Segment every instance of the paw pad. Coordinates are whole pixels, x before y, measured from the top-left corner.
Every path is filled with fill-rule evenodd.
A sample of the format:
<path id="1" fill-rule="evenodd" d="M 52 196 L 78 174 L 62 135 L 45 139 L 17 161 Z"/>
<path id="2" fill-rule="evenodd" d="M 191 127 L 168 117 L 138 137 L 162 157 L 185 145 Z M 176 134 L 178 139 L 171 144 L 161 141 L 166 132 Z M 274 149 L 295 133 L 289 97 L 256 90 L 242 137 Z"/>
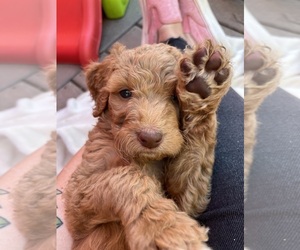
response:
<path id="1" fill-rule="evenodd" d="M 265 69 L 263 71 L 259 72 L 253 76 L 252 80 L 253 80 L 259 85 L 263 85 L 268 82 L 272 80 L 276 74 L 276 70 L 272 68 L 269 68 Z"/>
<path id="2" fill-rule="evenodd" d="M 184 58 L 180 62 L 180 69 L 184 79 L 185 79 L 185 87 L 188 92 L 195 93 L 199 95 L 203 100 L 212 94 L 212 90 L 209 83 L 206 81 L 212 81 L 213 84 L 220 86 L 227 80 L 230 74 L 230 69 L 226 67 L 222 66 L 222 63 L 224 66 L 224 57 L 221 51 L 211 51 L 212 48 L 210 48 L 211 44 L 208 42 L 208 46 L 199 48 L 193 53 Z M 209 52 L 210 56 L 207 56 Z"/>
<path id="3" fill-rule="evenodd" d="M 257 53 L 252 53 L 248 55 L 245 59 L 245 65 L 244 67 L 245 71 L 257 70 L 263 66 L 264 62 L 264 61 L 261 54 L 256 52 Z"/>
<path id="4" fill-rule="evenodd" d="M 190 73 L 191 69 L 188 64 L 189 64 L 188 59 L 186 58 L 184 59 L 180 62 L 180 68 L 181 72 L 185 73 L 186 74 Z"/>
<path id="5" fill-rule="evenodd" d="M 203 59 L 207 54 L 207 52 L 205 48 L 202 48 L 200 49 L 194 53 L 193 58 L 193 63 L 198 67 L 202 64 L 204 63 L 204 59 Z"/>
<path id="6" fill-rule="evenodd" d="M 245 71 L 254 71 L 254 76 L 253 74 L 252 80 L 258 85 L 263 85 L 268 82 L 272 80 L 276 74 L 276 70 L 273 68 L 266 68 L 262 70 L 259 70 L 264 66 L 265 62 L 263 55 L 259 52 L 254 52 L 250 54 L 245 58 Z"/>
<path id="7" fill-rule="evenodd" d="M 210 95 L 211 91 L 211 90 L 207 84 L 204 78 L 200 77 L 197 77 L 192 80 L 192 81 L 188 83 L 186 87 L 187 91 L 194 93 L 195 93 L 199 94 L 202 99 L 204 99 L 208 97 Z"/>
<path id="8" fill-rule="evenodd" d="M 229 76 L 230 72 L 228 68 L 225 68 L 216 73 L 215 77 L 214 78 L 215 82 L 216 80 L 217 85 L 221 85 L 226 81 Z"/>
<path id="9" fill-rule="evenodd" d="M 219 52 L 214 52 L 207 62 L 205 68 L 207 71 L 211 71 L 215 70 L 215 71 L 219 69 L 222 63 L 222 58 Z"/>

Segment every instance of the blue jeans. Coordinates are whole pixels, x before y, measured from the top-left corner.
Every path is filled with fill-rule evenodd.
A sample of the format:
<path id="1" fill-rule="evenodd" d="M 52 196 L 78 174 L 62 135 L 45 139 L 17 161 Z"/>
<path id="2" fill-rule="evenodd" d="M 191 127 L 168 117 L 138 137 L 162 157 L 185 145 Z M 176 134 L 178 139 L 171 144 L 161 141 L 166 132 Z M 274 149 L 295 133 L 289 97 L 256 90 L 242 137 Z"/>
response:
<path id="1" fill-rule="evenodd" d="M 212 187 L 211 200 L 206 211 L 196 218 L 200 224 L 210 227 L 209 236 L 209 240 L 208 244 L 215 250 L 242 250 L 244 245 L 244 103 L 242 98 L 231 88 L 223 99 L 217 112 L 219 125 L 218 126 L 217 141 L 215 161 L 212 179 Z"/>
<path id="2" fill-rule="evenodd" d="M 259 126 L 257 136 L 257 143 L 254 150 L 254 159 L 249 179 L 249 185 L 246 204 L 245 202 L 245 245 L 251 249 L 276 250 L 292 250 L 300 248 L 300 194 L 299 190 L 300 186 L 300 100 L 279 88 L 272 95 L 267 98 L 259 109 L 258 116 Z"/>

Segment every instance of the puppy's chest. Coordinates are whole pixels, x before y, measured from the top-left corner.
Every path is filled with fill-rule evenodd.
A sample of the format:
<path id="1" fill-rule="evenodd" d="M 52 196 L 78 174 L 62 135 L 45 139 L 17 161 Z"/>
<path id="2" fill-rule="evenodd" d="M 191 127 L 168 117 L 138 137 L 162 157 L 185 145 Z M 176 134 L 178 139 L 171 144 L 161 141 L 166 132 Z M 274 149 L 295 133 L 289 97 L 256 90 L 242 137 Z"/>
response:
<path id="1" fill-rule="evenodd" d="M 166 161 L 162 160 L 160 161 L 151 161 L 143 165 L 142 170 L 143 172 L 152 178 L 157 180 L 161 183 L 163 183 L 164 179 L 165 171 L 165 167 Z"/>

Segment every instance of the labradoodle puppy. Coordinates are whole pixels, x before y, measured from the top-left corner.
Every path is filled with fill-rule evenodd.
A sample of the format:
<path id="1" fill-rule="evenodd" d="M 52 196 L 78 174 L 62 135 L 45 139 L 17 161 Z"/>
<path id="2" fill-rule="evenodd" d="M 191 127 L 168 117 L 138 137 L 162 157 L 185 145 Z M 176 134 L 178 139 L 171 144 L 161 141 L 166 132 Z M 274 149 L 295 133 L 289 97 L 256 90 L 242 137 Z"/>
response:
<path id="1" fill-rule="evenodd" d="M 217 123 L 216 111 L 221 100 L 229 88 L 232 72 L 224 47 L 213 45 L 211 41 L 207 41 L 203 44 L 186 50 L 183 54 L 175 48 L 164 44 L 146 45 L 127 51 L 124 46 L 117 44 L 112 48 L 111 53 L 102 63 L 93 63 L 86 68 L 87 85 L 96 104 L 93 114 L 99 120 L 89 135 L 82 161 L 70 179 L 64 194 L 65 200 L 67 226 L 74 240 L 73 249 L 109 249 L 114 250 L 130 249 L 134 250 L 149 249 L 209 249 L 206 244 L 208 230 L 190 217 L 204 211 L 209 201 L 210 185 L 214 156 Z"/>
<path id="2" fill-rule="evenodd" d="M 245 88 L 244 111 L 244 151 L 245 149 L 244 158 L 244 190 L 246 195 L 248 178 L 253 160 L 253 151 L 256 140 L 257 121 L 256 112 L 267 96 L 274 92 L 278 85 L 281 75 L 279 66 L 277 62 L 277 57 L 271 49 L 265 46 L 256 44 L 256 45 L 246 39 L 245 44 L 245 67 L 244 84 Z"/>

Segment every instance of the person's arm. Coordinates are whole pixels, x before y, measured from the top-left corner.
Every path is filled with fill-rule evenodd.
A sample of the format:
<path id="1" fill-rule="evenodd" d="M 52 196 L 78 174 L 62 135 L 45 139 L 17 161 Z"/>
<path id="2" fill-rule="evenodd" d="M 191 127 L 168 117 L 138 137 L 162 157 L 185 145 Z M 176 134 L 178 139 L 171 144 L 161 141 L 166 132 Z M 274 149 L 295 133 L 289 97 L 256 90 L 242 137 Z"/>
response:
<path id="1" fill-rule="evenodd" d="M 12 193 L 17 186 L 22 177 L 36 165 L 40 162 L 41 156 L 45 149 L 45 147 L 42 147 L 27 157 L 21 162 L 12 168 L 0 178 L 0 249 L 23 249 L 25 244 L 25 238 L 17 228 L 15 218 L 13 212 L 14 211 L 13 200 L 11 196 Z"/>
<path id="2" fill-rule="evenodd" d="M 56 192 L 57 198 L 57 217 L 56 219 L 57 223 L 56 228 L 57 226 L 57 250 L 67 250 L 71 249 L 72 241 L 71 237 L 69 233 L 65 224 L 64 213 L 64 203 L 62 197 L 62 195 L 70 177 L 80 163 L 82 158 L 82 154 L 84 150 L 83 146 L 75 155 L 66 166 L 65 166 L 57 177 L 57 188 Z"/>

